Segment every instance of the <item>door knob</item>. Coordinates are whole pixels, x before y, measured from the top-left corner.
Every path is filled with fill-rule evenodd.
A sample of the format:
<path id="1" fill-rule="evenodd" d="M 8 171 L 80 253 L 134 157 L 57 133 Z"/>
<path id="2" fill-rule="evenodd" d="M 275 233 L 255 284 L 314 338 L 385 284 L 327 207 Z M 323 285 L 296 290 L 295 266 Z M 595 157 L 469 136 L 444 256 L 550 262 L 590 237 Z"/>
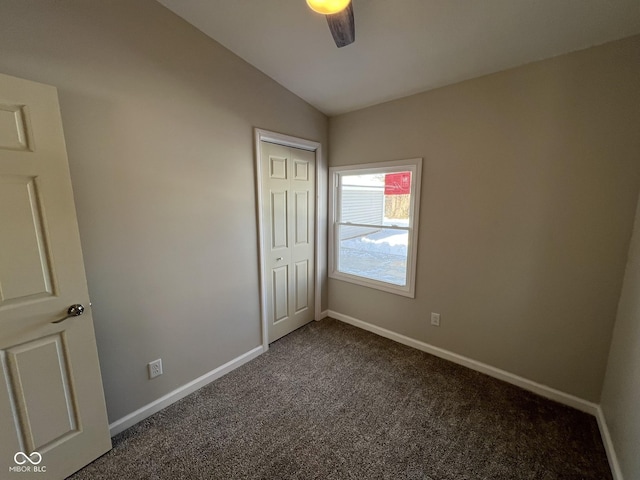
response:
<path id="1" fill-rule="evenodd" d="M 85 310 L 84 306 L 80 304 L 73 304 L 68 308 L 66 316 L 58 320 L 51 322 L 55 324 L 60 323 L 65 320 L 71 317 L 79 316 L 83 314 Z"/>

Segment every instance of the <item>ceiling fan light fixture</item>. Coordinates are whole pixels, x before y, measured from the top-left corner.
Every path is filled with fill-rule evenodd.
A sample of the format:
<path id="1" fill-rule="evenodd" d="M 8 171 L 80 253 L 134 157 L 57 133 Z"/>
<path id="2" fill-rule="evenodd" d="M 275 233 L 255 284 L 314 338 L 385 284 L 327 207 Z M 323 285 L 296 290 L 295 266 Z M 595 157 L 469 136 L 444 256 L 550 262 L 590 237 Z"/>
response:
<path id="1" fill-rule="evenodd" d="M 346 8 L 350 4 L 351 0 L 306 0 L 309 7 L 314 11 L 321 14 L 328 15 L 334 14 L 340 12 Z"/>

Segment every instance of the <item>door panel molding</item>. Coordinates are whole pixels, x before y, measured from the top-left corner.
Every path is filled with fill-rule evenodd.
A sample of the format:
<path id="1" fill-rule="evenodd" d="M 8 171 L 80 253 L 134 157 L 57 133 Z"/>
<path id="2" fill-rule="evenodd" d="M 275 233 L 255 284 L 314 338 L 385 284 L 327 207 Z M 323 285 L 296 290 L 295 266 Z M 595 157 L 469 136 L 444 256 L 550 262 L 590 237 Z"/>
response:
<path id="1" fill-rule="evenodd" d="M 0 149 L 23 151 L 33 151 L 30 139 L 32 135 L 30 131 L 27 109 L 25 105 L 14 105 L 0 104 Z"/>
<path id="2" fill-rule="evenodd" d="M 55 295 L 52 267 L 49 249 L 48 233 L 40 205 L 37 181 L 35 176 L 0 175 L 0 224 L 12 227 L 0 229 L 0 245 L 22 245 L 25 255 L 22 259 L 10 255 L 0 256 L 0 272 L 18 272 L 21 274 L 6 278 L 0 273 L 0 308 L 6 305 L 20 303 L 41 297 Z M 17 209 L 22 211 L 20 216 L 24 222 L 14 222 Z"/>
<path id="3" fill-rule="evenodd" d="M 272 273 L 273 277 L 273 308 L 274 324 L 280 321 L 288 319 L 289 314 L 288 308 L 289 302 L 288 296 L 289 294 L 289 288 L 288 279 L 289 277 L 288 264 L 281 267 L 274 268 Z"/>
<path id="4" fill-rule="evenodd" d="M 308 212 L 309 196 L 308 192 L 304 191 L 305 192 L 295 192 L 295 207 L 297 214 L 295 217 L 295 245 L 308 244 L 309 242 L 309 219 L 306 213 Z M 301 217 L 305 219 L 304 223 L 297 220 Z"/>
<path id="5" fill-rule="evenodd" d="M 314 261 L 315 267 L 315 278 L 314 285 L 315 295 L 313 308 L 315 321 L 321 319 L 321 299 L 322 274 L 325 270 L 321 267 L 323 260 L 326 264 L 326 253 L 320 251 L 322 229 L 319 223 L 319 209 L 323 202 L 327 201 L 326 194 L 322 187 L 321 165 L 323 165 L 322 145 L 318 142 L 262 129 L 255 127 L 254 132 L 255 173 L 258 232 L 259 260 L 260 307 L 262 343 L 264 350 L 268 350 L 269 344 L 268 330 L 267 293 L 265 263 L 264 240 L 264 228 L 262 216 L 263 206 L 263 194 L 262 181 L 263 171 L 262 164 L 261 141 L 308 151 L 315 153 L 315 206 L 313 214 L 315 247 Z M 303 162 L 296 162 L 293 174 L 294 178 L 308 178 L 308 165 Z M 275 165 L 270 165 L 271 169 L 270 176 L 276 173 Z M 284 174 L 280 169 L 280 177 Z"/>
<path id="6" fill-rule="evenodd" d="M 308 308 L 308 300 L 309 296 L 307 280 L 308 263 L 307 260 L 302 260 L 294 264 L 295 272 L 295 280 L 297 284 L 295 291 L 296 292 L 295 305 L 295 309 L 296 313 L 300 312 Z"/>
<path id="7" fill-rule="evenodd" d="M 7 364 L 11 386 L 9 390 L 13 396 L 12 403 L 15 407 L 14 415 L 18 416 L 22 440 L 28 451 L 48 452 L 53 445 L 60 443 L 70 436 L 78 433 L 80 420 L 73 400 L 75 396 L 63 331 L 52 336 L 44 337 L 7 349 L 3 359 Z M 43 376 L 48 380 L 45 384 L 42 380 Z M 42 394 L 43 388 L 46 388 L 46 394 Z"/>
<path id="8" fill-rule="evenodd" d="M 288 200 L 286 191 L 271 191 L 271 219 L 272 249 L 285 248 L 289 246 L 287 233 L 288 229 Z"/>

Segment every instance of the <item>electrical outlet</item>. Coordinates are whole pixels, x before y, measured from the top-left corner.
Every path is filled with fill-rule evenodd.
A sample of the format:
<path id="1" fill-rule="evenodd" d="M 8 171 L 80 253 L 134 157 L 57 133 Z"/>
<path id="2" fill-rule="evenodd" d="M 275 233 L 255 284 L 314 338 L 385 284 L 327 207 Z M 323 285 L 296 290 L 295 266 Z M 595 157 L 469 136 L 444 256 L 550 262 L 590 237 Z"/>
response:
<path id="1" fill-rule="evenodd" d="M 161 358 L 153 361 L 148 364 L 148 373 L 149 379 L 152 379 L 159 376 L 163 374 L 162 362 Z"/>
<path id="2" fill-rule="evenodd" d="M 438 313 L 433 313 L 432 311 L 431 316 L 431 325 L 436 326 L 440 326 L 440 314 Z"/>

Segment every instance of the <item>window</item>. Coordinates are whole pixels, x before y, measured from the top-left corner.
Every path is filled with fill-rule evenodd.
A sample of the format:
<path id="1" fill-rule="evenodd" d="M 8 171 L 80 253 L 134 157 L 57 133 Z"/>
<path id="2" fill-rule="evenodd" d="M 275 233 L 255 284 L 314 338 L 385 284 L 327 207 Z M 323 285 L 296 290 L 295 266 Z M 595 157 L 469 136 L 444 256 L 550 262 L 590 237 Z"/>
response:
<path id="1" fill-rule="evenodd" d="M 419 196 L 422 158 L 400 161 L 330 168 L 330 189 L 329 232 L 331 240 L 329 244 L 329 277 L 410 297 L 415 297 L 415 281 Z"/>

